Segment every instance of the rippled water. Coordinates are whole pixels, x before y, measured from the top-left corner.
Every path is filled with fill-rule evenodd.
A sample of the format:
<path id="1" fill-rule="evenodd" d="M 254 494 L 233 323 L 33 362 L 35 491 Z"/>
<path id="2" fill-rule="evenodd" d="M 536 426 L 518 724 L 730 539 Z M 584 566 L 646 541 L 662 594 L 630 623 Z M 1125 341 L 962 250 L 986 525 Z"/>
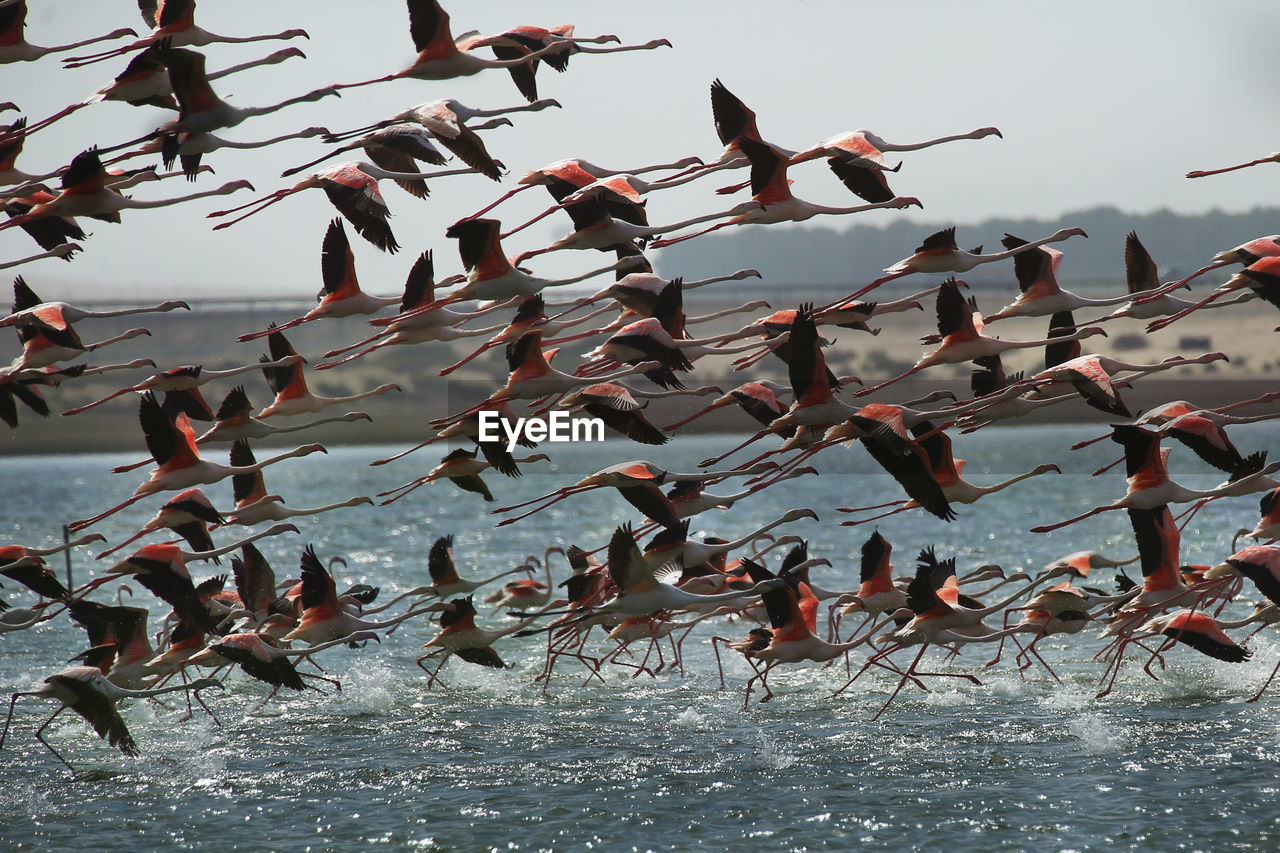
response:
<path id="1" fill-rule="evenodd" d="M 21 701 L 1 757 L 0 845 L 23 849 L 366 849 L 379 845 L 430 850 L 717 849 L 746 840 L 763 849 L 1080 850 L 1102 848 L 1189 850 L 1270 849 L 1280 843 L 1276 770 L 1280 752 L 1280 690 L 1257 704 L 1245 704 L 1280 656 L 1273 632 L 1253 639 L 1254 660 L 1231 666 L 1179 647 L 1157 683 L 1130 664 L 1110 697 L 1095 699 L 1100 643 L 1090 636 L 1048 639 L 1040 646 L 1065 683 L 1003 663 L 983 669 L 990 650 L 971 645 L 953 666 L 983 680 L 932 679 L 927 694 L 908 688 L 881 719 L 870 720 L 895 681 L 870 675 L 838 698 L 826 698 L 846 679 L 843 668 L 779 667 L 771 677 L 776 699 L 742 709 L 747 664 L 726 659 L 727 690 L 721 692 L 709 635 L 744 636 L 742 624 L 699 627 L 685 645 L 686 672 L 636 678 L 619 666 L 584 687 L 585 669 L 563 662 L 546 692 L 532 681 L 544 662 L 540 640 L 507 638 L 498 648 L 513 668 L 497 672 L 450 660 L 442 674 L 448 689 L 428 689 L 413 659 L 434 628 L 412 621 L 376 647 L 330 650 L 320 659 L 344 690 L 284 695 L 256 712 L 264 687 L 235 673 L 223 693 L 205 693 L 222 726 L 203 715 L 182 722 L 180 702 L 134 704 L 123 711 L 143 755 L 131 760 L 97 739 L 80 718 L 67 714 L 51 725 L 49 738 L 86 776 L 76 782 L 32 737 L 53 704 Z M 933 543 L 963 569 L 990 562 L 1033 570 L 1060 554 L 1090 546 L 1119 557 L 1136 551 L 1124 513 L 1110 513 L 1047 537 L 1025 529 L 1112 500 L 1123 492 L 1122 472 L 1089 479 L 1086 473 L 1119 455 L 1110 441 L 1070 454 L 1069 443 L 1098 433 L 1099 426 L 995 428 L 956 440 L 956 455 L 972 458 L 966 478 L 987 484 L 1049 459 L 1068 473 L 1034 479 L 968 508 L 950 525 L 912 514 L 880 522 L 904 573 L 920 547 Z M 453 532 L 460 570 L 471 577 L 496 573 L 555 543 L 598 547 L 630 509 L 612 494 L 583 495 L 516 525 L 495 530 L 478 497 L 439 483 L 387 508 L 345 510 L 298 522 L 303 534 L 267 540 L 263 548 L 280 577 L 294 570 L 303 543 L 348 560 L 338 580 L 381 584 L 384 595 L 426 582 L 426 551 L 437 536 Z M 717 535 L 736 537 L 792 506 L 812 505 L 823 519 L 792 526 L 835 565 L 814 574 L 825 587 L 855 586 L 857 550 L 870 530 L 838 527 L 837 504 L 882 502 L 899 495 L 860 448 L 825 451 L 821 475 L 788 482 L 694 525 Z M 102 475 L 125 456 L 6 459 L 8 476 L 27 487 L 28 502 L 6 501 L 0 526 L 9 541 L 52 545 L 58 525 L 121 499 L 138 479 Z M 299 507 L 380 491 L 424 472 L 438 454 L 371 469 L 365 463 L 398 448 L 346 448 L 268 469 L 268 487 Z M 554 473 L 490 482 L 501 503 L 529 497 L 623 458 L 646 456 L 671 469 L 688 469 L 730 440 L 719 436 L 681 440 L 651 453 L 621 444 L 554 448 Z M 0 686 L 28 690 L 84 647 L 84 635 L 59 618 L 34 630 L 0 636 Z M 1183 533 L 1183 562 L 1216 562 L 1229 553 L 1231 533 L 1257 519 L 1256 497 L 1211 503 Z M 1170 468 L 1188 486 L 1205 487 L 1221 479 L 1178 446 Z M 97 527 L 115 542 L 149 518 L 159 501 L 145 502 Z M 1276 447 L 1280 430 L 1261 424 L 1232 433 L 1242 451 Z M 76 558 L 77 583 L 93 572 L 87 553 Z M 228 505 L 229 486 L 208 489 L 216 504 Z M 27 603 L 10 583 L 3 592 L 10 603 Z"/>

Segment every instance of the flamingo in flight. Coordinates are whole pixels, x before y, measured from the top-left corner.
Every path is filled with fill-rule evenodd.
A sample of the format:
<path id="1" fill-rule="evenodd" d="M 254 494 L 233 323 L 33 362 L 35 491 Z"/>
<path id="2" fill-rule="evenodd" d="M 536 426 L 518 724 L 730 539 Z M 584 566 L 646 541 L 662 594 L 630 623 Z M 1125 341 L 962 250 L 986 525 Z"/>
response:
<path id="1" fill-rule="evenodd" d="M 1191 307 L 1194 303 L 1170 295 L 1159 285 L 1157 264 L 1133 230 L 1126 237 L 1125 252 L 1126 282 L 1129 301 L 1097 322 L 1126 316 L 1149 320 L 1165 315 L 1170 315 Z M 1208 308 L 1222 307 L 1237 304 L 1255 298 L 1251 292 L 1235 299 L 1204 306 Z"/>
<path id="2" fill-rule="evenodd" d="M 425 475 L 383 492 L 378 493 L 378 497 L 387 498 L 379 504 L 384 506 L 399 500 L 418 488 L 441 479 L 447 479 L 462 490 L 478 494 L 487 502 L 492 502 L 494 497 L 489 488 L 479 475 L 492 467 L 509 476 L 521 476 L 517 464 L 550 460 L 546 454 L 535 454 L 522 458 L 510 457 L 508 464 L 497 464 L 487 458 L 483 459 L 477 458 L 477 451 L 460 448 L 446 455 L 439 464 Z M 482 451 L 491 447 L 494 442 L 479 443 Z M 372 464 L 381 464 L 391 460 L 387 459 Z"/>
<path id="3" fill-rule="evenodd" d="M 125 68 L 112 81 L 81 101 L 71 104 L 55 113 L 30 125 L 26 133 L 32 134 L 87 106 L 104 101 L 115 101 L 137 106 L 153 106 L 177 111 L 178 105 L 173 96 L 173 90 L 165 64 L 160 59 L 160 52 L 166 48 L 159 44 L 154 44 L 132 56 Z M 295 57 L 306 57 L 297 47 L 290 47 L 257 59 L 206 74 L 207 79 L 211 81 L 259 66 L 278 64 Z"/>
<path id="4" fill-rule="evenodd" d="M 112 185 L 113 177 L 104 169 L 96 149 L 88 149 L 75 157 L 62 177 L 61 192 L 49 200 L 35 204 L 26 212 L 13 217 L 0 224 L 0 231 L 50 217 L 91 216 L 118 223 L 120 211 L 135 209 L 154 209 L 208 197 L 231 194 L 241 189 L 252 189 L 252 184 L 245 180 L 232 181 L 217 188 L 166 199 L 142 200 L 123 195 Z"/>
<path id="5" fill-rule="evenodd" d="M 284 335 L 274 329 L 267 339 L 271 356 L 262 356 L 263 371 L 268 383 L 275 395 L 274 401 L 256 415 L 260 419 L 281 415 L 286 416 L 318 412 L 330 406 L 349 403 L 369 397 L 402 390 L 398 384 L 386 383 L 365 391 L 336 397 L 317 395 L 309 391 L 301 362 L 279 368 L 271 365 L 297 353 Z"/>
<path id="6" fill-rule="evenodd" d="M 682 168 L 693 165 L 702 165 L 701 158 L 689 157 L 672 163 L 656 164 L 628 170 L 616 170 L 604 168 L 579 158 L 572 158 L 556 161 L 538 169 L 531 170 L 521 177 L 514 188 L 468 218 L 482 217 L 491 210 L 518 193 L 536 186 L 545 186 L 558 203 L 578 188 L 584 187 L 597 180 L 620 175 L 637 175 L 653 171 Z"/>
<path id="7" fill-rule="evenodd" d="M 1121 445 L 1125 451 L 1127 485 L 1126 494 L 1114 502 L 1058 523 L 1033 527 L 1030 532 L 1039 533 L 1049 532 L 1110 510 L 1134 508 L 1141 510 L 1151 510 L 1169 503 L 1183 503 L 1221 496 L 1248 483 L 1280 470 L 1280 462 L 1273 463 L 1237 481 L 1207 490 L 1188 489 L 1169 478 L 1166 464 L 1167 450 L 1160 448 L 1160 434 L 1144 428 L 1131 425 L 1115 425 L 1112 432 L 1112 440 Z"/>
<path id="8" fill-rule="evenodd" d="M 113 318 L 146 313 L 162 313 L 178 309 L 190 310 L 190 306 L 182 300 L 167 300 L 152 306 L 104 310 L 87 309 L 59 301 L 43 301 L 20 275 L 15 279 L 13 289 L 14 294 L 13 309 L 10 314 L 0 319 L 0 328 L 14 326 L 30 326 L 45 332 L 65 332 L 72 324 L 87 319 Z"/>
<path id="9" fill-rule="evenodd" d="M 1227 282 L 1219 286 L 1206 297 L 1169 316 L 1155 320 L 1146 327 L 1148 332 L 1158 331 L 1187 315 L 1206 306 L 1227 294 L 1248 288 L 1252 293 L 1273 304 L 1280 305 L 1280 256 L 1267 256 L 1257 260 L 1235 275 Z"/>
<path id="10" fill-rule="evenodd" d="M 1075 331 L 1071 334 L 1050 339 L 1007 341 L 982 334 L 981 320 L 975 321 L 976 309 L 972 302 L 966 302 L 959 289 L 959 283 L 953 278 L 943 283 L 936 296 L 937 326 L 941 341 L 937 348 L 924 356 L 911 368 L 899 376 L 859 390 L 856 396 L 873 393 L 936 364 L 953 364 L 993 356 L 1012 349 L 1040 347 L 1049 343 L 1067 340 L 1078 340 L 1099 335 L 1106 336 L 1106 332 L 1099 327 L 1089 327 Z"/>
<path id="11" fill-rule="evenodd" d="M 1057 272 L 1064 253 L 1044 246 L 1017 253 L 1013 258 L 1015 275 L 1021 292 L 1016 300 L 985 319 L 987 323 L 1014 316 L 1047 316 L 1086 307 L 1098 307 L 1114 305 L 1131 299 L 1129 293 L 1107 298 L 1086 298 L 1061 288 L 1057 280 Z M 1001 241 L 1005 248 L 1012 250 L 1026 245 L 1028 241 L 1006 234 Z"/>
<path id="12" fill-rule="evenodd" d="M 964 273 L 981 264 L 1003 260 L 1052 242 L 1061 242 L 1073 236 L 1087 236 L 1083 229 L 1076 227 L 1062 229 L 1047 237 L 1021 244 L 1003 252 L 984 254 L 979 249 L 972 252 L 961 250 L 955 241 L 955 227 L 951 226 L 927 237 L 911 256 L 897 262 L 883 271 L 889 274 L 876 279 L 870 284 L 853 294 L 850 298 L 856 298 L 889 281 L 917 272 L 933 273 L 940 272 Z"/>
<path id="13" fill-rule="evenodd" d="M 327 141 L 333 142 L 344 141 L 370 132 L 407 122 L 418 124 L 425 128 L 434 139 L 474 170 L 495 181 L 500 179 L 502 165 L 492 158 L 476 131 L 501 124 L 511 124 L 510 119 L 491 118 L 517 112 L 539 111 L 551 107 L 559 108 L 560 104 L 552 99 L 544 99 L 525 105 L 487 110 L 468 107 L 453 99 L 445 99 L 420 104 L 402 111 L 389 119 L 341 133 L 328 135 Z M 484 125 L 468 126 L 466 122 L 476 117 L 493 119 Z"/>
<path id="14" fill-rule="evenodd" d="M 14 692 L 4 730 L 0 735 L 0 748 L 7 736 L 18 697 L 29 696 L 57 699 L 61 706 L 36 729 L 35 735 L 42 745 L 74 774 L 76 770 L 43 736 L 45 729 L 68 707 L 88 721 L 98 735 L 129 756 L 139 755 L 139 749 L 115 705 L 120 699 L 149 697 L 180 691 L 198 692 L 211 687 L 223 688 L 216 678 L 202 678 L 183 684 L 137 690 L 120 687 L 109 681 L 99 668 L 90 666 L 71 666 L 45 678 L 41 686 L 35 690 Z"/>
<path id="15" fill-rule="evenodd" d="M 69 526 L 76 531 L 94 524 L 145 497 L 160 491 L 185 489 L 198 485 L 213 483 L 234 475 L 248 473 L 279 461 L 325 451 L 320 444 L 305 445 L 246 467 L 221 465 L 202 459 L 196 449 L 194 432 L 186 415 L 182 414 L 175 420 L 165 413 L 151 392 L 140 395 L 139 419 L 148 448 L 157 465 L 146 482 L 140 485 L 129 499 L 91 518 L 75 522 Z"/>
<path id="16" fill-rule="evenodd" d="M 322 243 L 321 260 L 322 287 L 317 300 L 318 304 L 301 316 L 280 324 L 273 324 L 270 329 L 239 335 L 237 341 L 246 342 L 287 330 L 306 323 L 325 318 L 338 318 L 374 313 L 388 306 L 399 304 L 402 297 L 376 297 L 364 292 L 360 287 L 355 269 L 354 256 L 341 219 L 334 219 L 329 224 Z"/>
<path id="17" fill-rule="evenodd" d="M 232 483 L 235 506 L 228 514 L 225 523 L 250 526 L 266 521 L 280 522 L 291 518 L 318 514 L 337 509 L 373 504 L 372 498 L 364 496 L 355 496 L 342 501 L 320 506 L 305 508 L 295 508 L 284 505 L 281 495 L 267 493 L 261 468 L 248 473 L 233 475 Z M 231 466 L 250 468 L 257 462 L 247 440 L 233 443 L 230 458 Z"/>
<path id="18" fill-rule="evenodd" d="M 857 206 L 840 208 L 818 205 L 795 197 L 790 190 L 790 182 L 786 174 L 788 161 L 786 157 L 767 144 L 744 137 L 737 142 L 752 163 L 751 189 L 754 205 L 707 217 L 707 219 L 731 216 L 727 220 L 690 234 L 653 241 L 651 248 L 661 248 L 732 225 L 763 224 L 805 221 L 817 215 L 843 215 L 884 208 L 903 209 L 911 206 L 924 207 L 917 198 L 896 197 L 880 202 Z M 695 223 L 688 222 L 658 229 L 657 234 Z"/>
<path id="19" fill-rule="evenodd" d="M 485 69 L 521 67 L 546 55 L 562 53 L 568 44 L 556 42 L 513 59 L 488 59 L 473 52 L 468 37 L 454 39 L 450 27 L 450 16 L 436 0 L 408 0 L 410 34 L 418 54 L 412 65 L 398 72 L 359 82 L 338 84 L 333 88 L 340 89 L 353 88 L 405 78 L 427 80 L 444 80 L 473 75 Z"/>
<path id="20" fill-rule="evenodd" d="M 126 36 L 136 36 L 136 31 L 129 28 L 120 28 L 103 35 L 76 42 L 56 46 L 44 47 L 31 44 L 25 40 L 24 30 L 28 8 L 27 0 L 11 0 L 0 5 L 0 64 L 33 61 L 51 53 L 68 51 L 96 43 Z"/>
<path id="21" fill-rule="evenodd" d="M 310 188 L 322 189 L 339 213 L 351 222 L 360 235 L 383 251 L 394 254 L 400 248 L 388 222 L 390 212 L 376 184 L 380 179 L 412 180 L 471 173 L 472 168 L 445 170 L 432 173 L 410 173 L 390 172 L 367 162 L 351 161 L 334 165 L 311 175 L 291 187 L 277 191 L 245 205 L 209 213 L 209 217 L 218 218 L 249 208 L 249 212 L 214 226 L 214 230 L 227 228 L 273 205 L 294 194 Z"/>
<path id="22" fill-rule="evenodd" d="M 1280 162 L 1280 152 L 1275 152 L 1260 158 L 1233 165 L 1206 170 L 1193 170 L 1188 172 L 1185 177 L 1192 179 L 1210 176 L 1247 168 L 1266 163 L 1275 163 Z"/>
<path id="23" fill-rule="evenodd" d="M 270 40 L 287 40 L 299 37 L 309 38 L 307 31 L 300 29 L 290 29 L 279 33 L 242 37 L 224 36 L 211 33 L 197 26 L 194 21 L 196 0 L 143 0 L 139 4 L 144 20 L 153 29 L 150 33 L 124 46 L 100 53 L 63 59 L 66 68 L 77 68 L 146 48 L 165 40 L 174 47 L 200 47 L 217 43 L 245 43 Z"/>
<path id="24" fill-rule="evenodd" d="M 672 47 L 667 39 L 658 39 L 635 45 L 622 45 L 618 35 L 607 34 L 594 37 L 574 36 L 575 25 L 562 25 L 549 28 L 521 25 L 493 35 L 466 38 L 458 49 L 470 51 L 480 47 L 490 47 L 498 60 L 527 60 L 524 64 L 510 65 L 507 70 L 520 93 L 530 102 L 537 100 L 536 72 L 540 60 L 528 60 L 529 54 L 556 45 L 563 46 L 565 50 L 545 54 L 542 60 L 558 72 L 562 73 L 567 70 L 569 58 L 576 54 L 600 54 L 655 49 L 659 47 Z M 610 43 L 618 47 L 601 47 Z"/>

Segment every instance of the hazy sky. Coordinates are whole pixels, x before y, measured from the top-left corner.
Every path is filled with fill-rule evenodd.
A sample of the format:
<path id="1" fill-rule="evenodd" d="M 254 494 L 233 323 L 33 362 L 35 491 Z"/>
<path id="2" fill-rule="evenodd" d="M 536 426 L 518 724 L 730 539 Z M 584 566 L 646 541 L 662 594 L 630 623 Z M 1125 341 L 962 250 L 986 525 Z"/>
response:
<path id="1" fill-rule="evenodd" d="M 455 35 L 473 29 L 491 33 L 518 24 L 577 24 L 577 35 L 618 34 L 626 44 L 667 37 L 675 48 L 574 58 L 566 75 L 539 70 L 540 95 L 559 99 L 564 109 L 515 115 L 516 125 L 486 134 L 488 149 L 511 170 L 501 185 L 478 176 L 439 179 L 426 202 L 384 185 L 401 253 L 386 256 L 351 233 L 362 285 L 377 295 L 398 292 L 416 253 L 432 247 L 440 276 L 460 270 L 455 246 L 442 235 L 448 224 L 486 205 L 530 168 L 575 155 L 617 169 L 718 152 L 707 87 L 716 76 L 758 112 L 761 132 L 779 145 L 799 149 L 843 130 L 867 127 L 891 142 L 911 142 L 995 124 L 1005 135 L 906 153 L 894 189 L 923 199 L 924 211 L 864 213 L 842 221 L 874 224 L 905 216 L 921 223 L 922 236 L 939 223 L 968 223 L 992 216 L 1054 215 L 1103 203 L 1131 211 L 1237 209 L 1276 203 L 1280 164 L 1191 182 L 1183 173 L 1261 156 L 1280 147 L 1273 36 L 1280 30 L 1280 7 L 1271 0 L 1216 5 L 1199 2 L 854 2 L 850 0 L 757 0 L 631 3 L 577 0 L 465 2 L 447 2 Z M 212 233 L 206 212 L 251 200 L 249 191 L 157 211 L 125 211 L 122 226 L 83 220 L 92 236 L 75 262 L 42 261 L 21 271 L 46 298 L 91 292 L 128 296 L 311 295 L 319 288 L 319 244 L 334 210 L 319 191 L 309 190 L 234 228 Z M 223 68 L 295 43 L 309 56 L 216 81 L 214 88 L 236 106 L 267 104 L 330 83 L 359 80 L 399 70 L 414 58 L 404 2 L 333 3 L 310 0 L 202 0 L 196 20 L 210 31 L 239 36 L 305 27 L 312 39 L 206 47 L 209 69 Z M 339 130 L 373 122 L 418 103 L 449 97 L 487 109 L 523 102 L 505 71 L 491 70 L 469 78 L 440 82 L 403 80 L 357 90 L 244 123 L 220 135 L 247 142 L 316 124 Z M 32 172 L 54 169 L 91 144 L 107 145 L 142 134 L 169 116 L 160 110 L 107 103 L 85 109 L 29 140 L 18 165 Z M 3 98 L 16 101 L 33 121 L 91 93 L 121 70 L 124 58 L 70 71 L 51 55 L 35 63 L 2 66 Z M 121 26 L 143 29 L 134 0 L 31 0 L 27 39 L 44 45 L 76 40 Z M 248 177 L 262 194 L 290 184 L 279 171 L 322 154 L 323 144 L 311 138 L 251 151 L 223 150 L 205 158 L 218 174 L 201 176 L 197 189 Z M 747 177 L 741 170 L 650 196 L 650 221 L 658 225 L 733 205 L 713 189 Z M 796 195 L 831 205 L 857 204 L 820 162 L 793 169 Z M 530 262 L 539 275 L 563 275 L 600 265 L 596 253 L 563 252 Z M 556 216 L 507 241 L 509 253 L 541 246 L 569 231 L 567 217 Z M 494 211 L 505 222 L 521 221 L 547 205 L 550 197 L 538 188 Z M 39 250 L 17 229 L 0 234 L 0 257 L 17 258 Z M 173 180 L 134 189 L 140 199 L 190 193 L 187 182 Z M 840 227 L 830 217 L 809 223 Z"/>

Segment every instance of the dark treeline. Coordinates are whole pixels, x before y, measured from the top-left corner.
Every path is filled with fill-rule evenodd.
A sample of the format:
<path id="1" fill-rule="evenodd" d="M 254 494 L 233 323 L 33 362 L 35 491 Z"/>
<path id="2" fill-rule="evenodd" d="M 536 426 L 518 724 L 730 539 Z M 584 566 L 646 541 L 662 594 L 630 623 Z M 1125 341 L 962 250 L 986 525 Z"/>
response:
<path id="1" fill-rule="evenodd" d="M 1160 266 L 1162 278 L 1171 278 L 1207 263 L 1215 253 L 1259 236 L 1280 232 L 1280 208 L 1258 208 L 1242 213 L 1212 212 L 1190 216 L 1165 210 L 1142 214 L 1128 213 L 1112 207 L 1098 207 L 1048 219 L 992 218 L 976 224 L 936 222 L 921 218 L 880 226 L 766 228 L 754 226 L 732 229 L 665 249 L 656 258 L 659 273 L 699 278 L 738 268 L 759 268 L 767 282 L 827 284 L 872 278 L 881 269 L 910 254 L 925 236 L 949 225 L 957 225 L 957 242 L 967 250 L 983 243 L 985 252 L 1001 251 L 1000 238 L 1007 232 L 1029 241 L 1068 226 L 1082 226 L 1090 236 L 1087 240 L 1076 238 L 1058 247 L 1066 252 L 1060 278 L 1122 280 L 1124 235 L 1134 229 Z M 975 282 L 1012 281 L 1011 269 L 999 265 L 978 268 L 971 277 Z"/>

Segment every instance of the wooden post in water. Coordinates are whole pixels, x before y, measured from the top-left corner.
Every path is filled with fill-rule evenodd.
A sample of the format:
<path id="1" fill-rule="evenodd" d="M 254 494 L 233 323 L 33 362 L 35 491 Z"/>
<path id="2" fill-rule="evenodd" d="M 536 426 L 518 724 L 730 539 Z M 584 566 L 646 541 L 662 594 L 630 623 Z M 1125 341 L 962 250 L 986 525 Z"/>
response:
<path id="1" fill-rule="evenodd" d="M 64 552 L 66 580 L 67 589 L 75 589 L 72 577 L 71 549 L 68 547 Z M 62 527 L 63 539 L 64 545 L 68 545 L 70 541 L 68 525 L 64 524 Z"/>

